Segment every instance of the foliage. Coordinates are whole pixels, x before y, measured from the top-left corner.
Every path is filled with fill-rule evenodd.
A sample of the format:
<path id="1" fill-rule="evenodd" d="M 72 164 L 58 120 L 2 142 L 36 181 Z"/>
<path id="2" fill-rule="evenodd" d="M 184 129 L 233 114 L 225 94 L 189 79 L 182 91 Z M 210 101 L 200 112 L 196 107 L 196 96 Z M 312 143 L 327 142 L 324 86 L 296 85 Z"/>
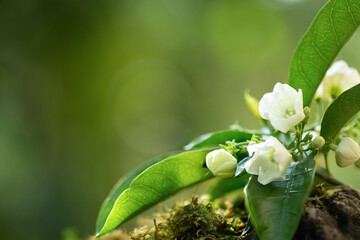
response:
<path id="1" fill-rule="evenodd" d="M 228 129 L 230 130 L 225 130 L 221 131 L 208 133 L 200 136 L 193 140 L 183 148 L 186 150 L 190 150 L 193 149 L 206 147 L 213 146 L 218 146 L 219 144 L 223 144 L 227 141 L 230 140 L 234 140 L 237 142 L 241 142 L 251 138 L 252 134 L 252 133 L 242 131 L 235 129 Z"/>
<path id="2" fill-rule="evenodd" d="M 250 176 L 247 174 L 240 177 L 228 179 L 221 178 L 217 179 L 217 182 L 213 185 L 209 191 L 210 197 L 211 195 L 211 200 L 214 200 L 223 196 L 231 192 L 241 189 L 246 186 L 247 183 Z"/>
<path id="3" fill-rule="evenodd" d="M 360 2 L 356 0 L 331 0 L 321 9 L 308 30 L 302 39 L 297 48 L 291 62 L 289 80 L 289 85 L 297 89 L 302 89 L 304 96 L 304 104 L 309 106 L 316 90 L 323 78 L 327 70 L 341 49 L 346 43 L 360 24 Z"/>
<path id="4" fill-rule="evenodd" d="M 346 91 L 336 99 L 326 111 L 321 125 L 321 135 L 328 141 L 332 142 L 337 135 L 350 119 L 354 117 L 360 110 L 360 103 L 359 99 L 360 93 L 360 85 L 358 85 Z"/>
<path id="5" fill-rule="evenodd" d="M 100 236 L 110 231 L 123 222 L 157 203 L 175 193 L 183 188 L 212 177 L 208 170 L 204 166 L 204 160 L 205 156 L 211 149 L 203 149 L 172 155 L 164 158 L 156 159 L 137 171 L 130 174 L 122 179 L 113 190 L 111 195 L 104 203 L 97 222 L 97 235 Z"/>

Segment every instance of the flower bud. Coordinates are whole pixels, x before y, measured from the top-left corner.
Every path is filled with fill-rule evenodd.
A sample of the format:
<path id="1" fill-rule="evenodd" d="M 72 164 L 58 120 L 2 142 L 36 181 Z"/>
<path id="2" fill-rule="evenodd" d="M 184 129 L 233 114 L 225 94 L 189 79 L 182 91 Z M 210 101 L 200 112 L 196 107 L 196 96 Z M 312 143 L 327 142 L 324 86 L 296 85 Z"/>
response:
<path id="1" fill-rule="evenodd" d="M 219 149 L 211 152 L 206 155 L 206 164 L 208 168 L 214 175 L 215 176 L 225 178 L 230 178 L 234 177 L 237 165 L 237 159 L 232 155 L 230 153 L 223 149 Z"/>
<path id="2" fill-rule="evenodd" d="M 313 141 L 311 143 L 311 148 L 315 150 L 319 150 L 320 149 L 324 146 L 325 142 L 324 138 L 320 136 L 316 136 L 318 137 L 315 137 Z"/>
<path id="3" fill-rule="evenodd" d="M 303 121 L 307 123 L 310 117 L 311 113 L 311 111 L 309 107 L 307 105 L 303 110 L 303 111 L 305 115 L 305 117 Z"/>
<path id="4" fill-rule="evenodd" d="M 357 161 L 360 157 L 360 148 L 358 144 L 352 138 L 348 137 L 344 137 L 340 142 L 335 152 L 336 162 L 338 166 L 342 167 L 346 167 L 352 164 Z"/>
<path id="5" fill-rule="evenodd" d="M 259 103 L 258 99 L 257 99 L 249 94 L 248 92 L 245 92 L 244 96 L 246 104 L 248 108 L 255 117 L 261 120 L 262 119 L 259 113 Z"/>

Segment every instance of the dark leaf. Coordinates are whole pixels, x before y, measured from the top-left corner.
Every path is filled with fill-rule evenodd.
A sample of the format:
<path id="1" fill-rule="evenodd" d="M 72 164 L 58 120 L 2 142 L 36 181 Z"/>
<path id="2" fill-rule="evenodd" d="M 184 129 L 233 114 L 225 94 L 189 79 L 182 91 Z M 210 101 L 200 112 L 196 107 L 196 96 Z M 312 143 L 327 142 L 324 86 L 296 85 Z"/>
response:
<path id="1" fill-rule="evenodd" d="M 360 84 L 359 84 L 341 94 L 329 107 L 326 111 L 321 124 L 321 130 L 320 135 L 323 136 L 326 141 L 332 141 L 337 135 L 344 126 L 354 115 L 360 111 Z"/>
<path id="2" fill-rule="evenodd" d="M 245 188 L 246 200 L 246 204 L 248 211 L 251 216 L 251 220 L 260 239 L 265 240 L 287 240 L 291 239 L 296 231 L 303 209 L 304 204 L 311 189 L 315 171 L 315 163 L 314 158 L 317 152 L 314 152 L 304 160 L 299 162 L 292 162 L 287 172 L 284 180 L 274 181 L 266 185 L 260 184 L 257 180 L 257 176 L 251 176 L 248 184 Z"/>

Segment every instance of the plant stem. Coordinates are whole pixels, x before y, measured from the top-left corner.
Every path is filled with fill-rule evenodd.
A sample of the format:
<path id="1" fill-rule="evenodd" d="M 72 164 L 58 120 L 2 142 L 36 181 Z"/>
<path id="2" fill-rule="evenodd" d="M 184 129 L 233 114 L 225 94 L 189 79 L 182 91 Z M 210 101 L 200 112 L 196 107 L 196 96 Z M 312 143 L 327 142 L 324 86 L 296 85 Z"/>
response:
<path id="1" fill-rule="evenodd" d="M 317 176 L 321 179 L 330 184 L 337 186 L 345 186 L 345 184 L 331 176 L 332 175 L 329 175 L 327 171 L 323 169 L 317 168 L 316 171 L 316 176 Z"/>
<path id="2" fill-rule="evenodd" d="M 337 145 L 336 145 L 332 143 L 332 144 L 329 145 L 329 148 L 334 151 L 336 151 L 337 147 Z"/>
<path id="3" fill-rule="evenodd" d="M 325 168 L 326 171 L 329 176 L 331 176 L 329 168 L 328 159 L 328 153 L 324 153 Z"/>

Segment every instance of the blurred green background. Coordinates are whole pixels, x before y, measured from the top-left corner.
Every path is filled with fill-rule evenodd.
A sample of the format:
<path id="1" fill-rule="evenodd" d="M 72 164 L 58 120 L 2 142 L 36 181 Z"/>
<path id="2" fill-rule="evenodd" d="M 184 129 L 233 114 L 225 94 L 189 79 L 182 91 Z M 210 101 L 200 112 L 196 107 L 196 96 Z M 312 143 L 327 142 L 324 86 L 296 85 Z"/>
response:
<path id="1" fill-rule="evenodd" d="M 321 0 L 195 0 L 108 0 L 100 1 L 48 0 L 28 1 L 0 1 L 0 239 L 59 239 L 62 229 L 69 227 L 76 228 L 83 237 L 94 233 L 96 217 L 101 204 L 117 180 L 127 172 L 148 159 L 167 152 L 179 149 L 199 134 L 226 128 L 236 120 L 243 126 L 251 128 L 260 127 L 246 109 L 243 97 L 244 90 L 248 88 L 257 97 L 271 90 L 276 82 L 287 82 L 289 62 L 297 44 L 318 10 L 327 1 Z M 340 55 L 352 65 L 360 69 L 360 35 L 358 32 Z M 357 176 L 346 174 L 353 181 Z"/>

